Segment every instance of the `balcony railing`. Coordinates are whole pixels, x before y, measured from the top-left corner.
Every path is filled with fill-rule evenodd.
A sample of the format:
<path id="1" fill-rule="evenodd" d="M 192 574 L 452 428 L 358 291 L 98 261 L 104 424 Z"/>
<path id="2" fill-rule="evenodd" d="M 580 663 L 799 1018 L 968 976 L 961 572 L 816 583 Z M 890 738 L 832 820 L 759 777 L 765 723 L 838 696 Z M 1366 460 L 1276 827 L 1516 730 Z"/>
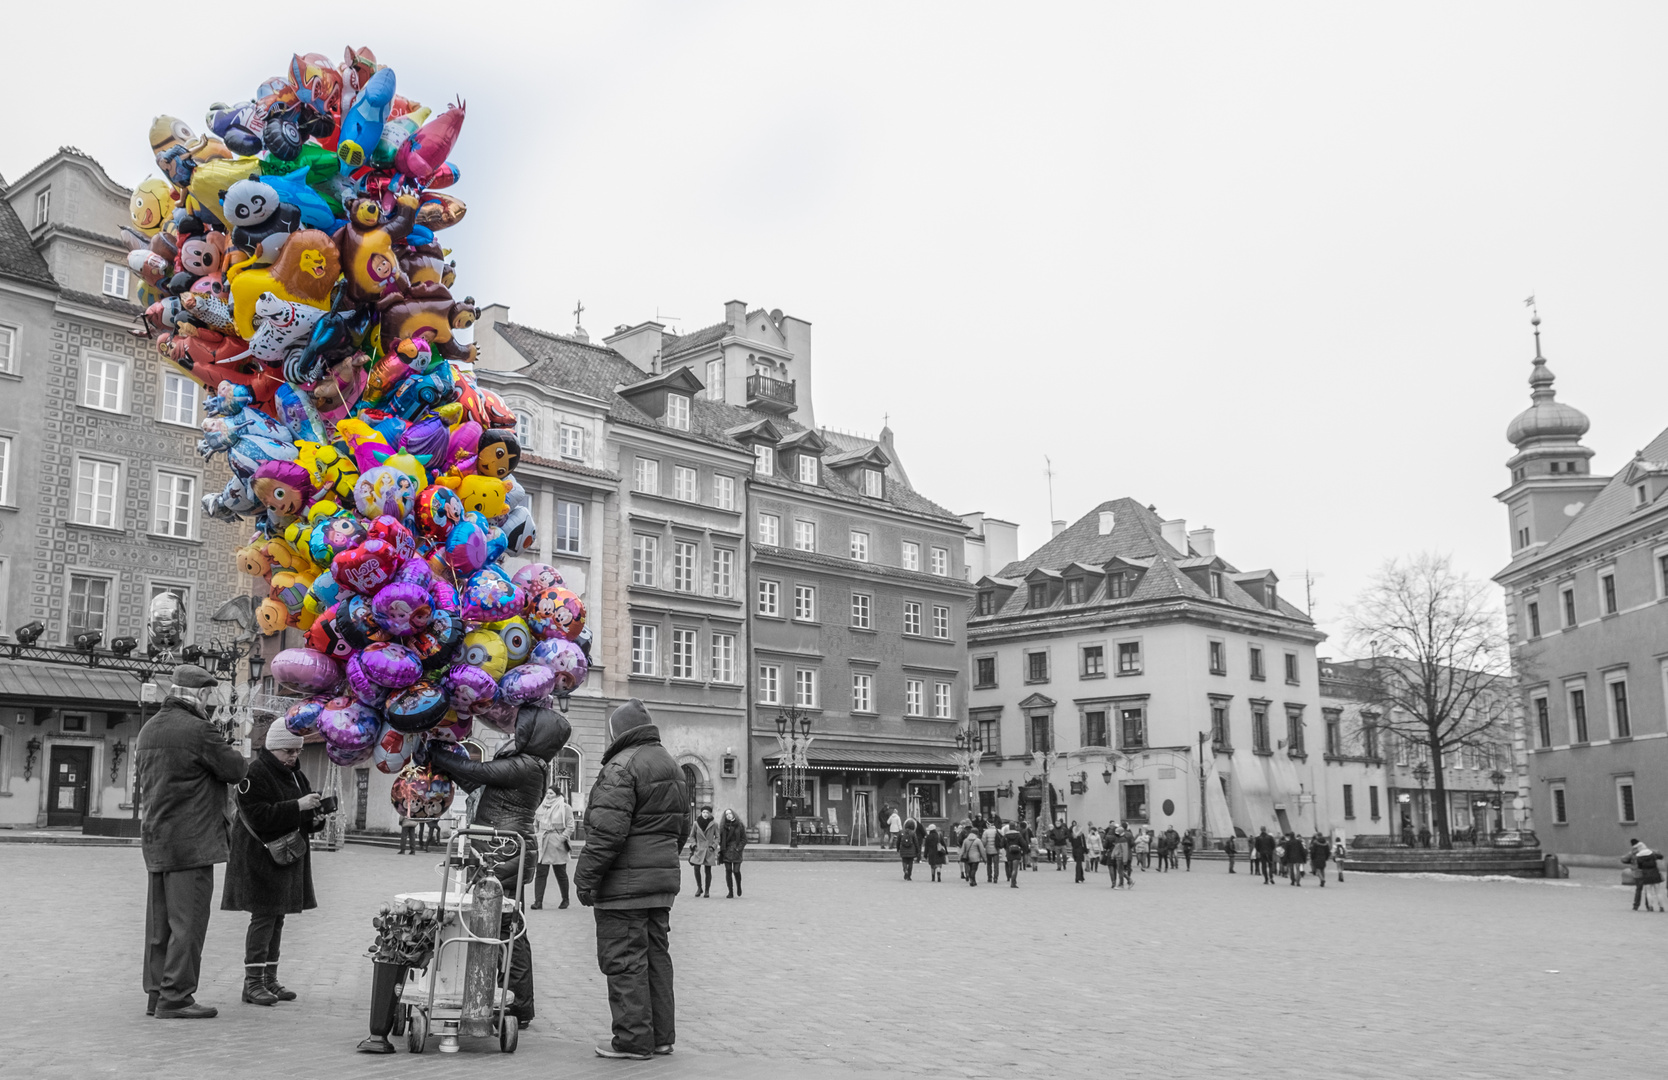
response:
<path id="1" fill-rule="evenodd" d="M 796 386 L 794 382 L 775 379 L 768 376 L 756 374 L 747 377 L 747 392 L 749 405 L 759 405 L 792 411 L 796 405 Z"/>

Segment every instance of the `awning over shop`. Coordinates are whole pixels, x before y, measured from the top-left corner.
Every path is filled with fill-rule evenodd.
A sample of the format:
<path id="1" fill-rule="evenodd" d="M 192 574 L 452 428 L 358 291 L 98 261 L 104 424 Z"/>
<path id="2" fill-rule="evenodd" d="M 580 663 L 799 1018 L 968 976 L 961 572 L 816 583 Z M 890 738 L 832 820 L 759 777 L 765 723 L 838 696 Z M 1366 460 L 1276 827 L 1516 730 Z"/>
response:
<path id="1" fill-rule="evenodd" d="M 959 768 L 959 764 L 952 753 L 926 750 L 879 750 L 812 747 L 807 753 L 807 769 L 811 771 L 832 772 L 853 772 L 955 774 Z M 782 768 L 781 754 L 765 755 L 764 765 L 767 770 Z"/>
<path id="2" fill-rule="evenodd" d="M 63 703 L 101 707 L 113 711 L 119 709 L 138 710 L 142 684 L 133 674 L 121 671 L 17 660 L 0 660 L 0 698 L 23 699 L 40 703 Z"/>

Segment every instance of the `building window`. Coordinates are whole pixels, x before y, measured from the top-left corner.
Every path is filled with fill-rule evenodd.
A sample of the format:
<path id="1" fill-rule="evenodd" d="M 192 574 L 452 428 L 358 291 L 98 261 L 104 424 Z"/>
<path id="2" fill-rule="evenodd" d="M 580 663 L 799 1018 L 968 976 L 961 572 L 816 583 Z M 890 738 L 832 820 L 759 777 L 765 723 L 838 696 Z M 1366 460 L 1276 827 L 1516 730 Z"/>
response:
<path id="1" fill-rule="evenodd" d="M 1084 719 L 1083 746 L 1107 747 L 1109 736 L 1107 721 L 1107 713 L 1103 710 L 1085 711 Z"/>
<path id="2" fill-rule="evenodd" d="M 78 462 L 75 513 L 75 522 L 109 529 L 118 527 L 115 498 L 119 481 L 119 466 L 115 463 L 83 458 Z"/>
<path id="3" fill-rule="evenodd" d="M 679 541 L 674 546 L 674 568 L 673 589 L 680 592 L 691 593 L 696 591 L 698 556 L 698 547 L 695 543 Z"/>
<path id="4" fill-rule="evenodd" d="M 101 576 L 73 574 L 70 579 L 70 597 L 68 617 L 68 637 L 71 641 L 77 635 L 84 632 L 103 633 L 105 629 L 109 597 L 112 586 L 111 579 Z"/>
<path id="5" fill-rule="evenodd" d="M 733 683 L 735 674 L 735 663 L 736 641 L 735 635 L 726 633 L 714 633 L 711 637 L 711 678 L 713 682 L 725 684 Z"/>
<path id="6" fill-rule="evenodd" d="M 883 475 L 879 470 L 865 469 L 863 473 L 863 495 L 873 498 L 882 498 L 884 494 L 884 484 Z"/>
<path id="7" fill-rule="evenodd" d="M 851 628 L 861 630 L 871 630 L 871 597 L 867 594 L 853 593 L 851 597 Z"/>
<path id="8" fill-rule="evenodd" d="M 795 670 L 795 703 L 797 707 L 814 708 L 818 706 L 818 697 L 817 672 L 812 669 L 806 669 L 800 668 Z"/>
<path id="9" fill-rule="evenodd" d="M 129 271 L 128 267 L 108 262 L 104 264 L 103 273 L 102 291 L 104 295 L 119 298 L 124 300 L 128 299 Z"/>
<path id="10" fill-rule="evenodd" d="M 793 545 L 796 550 L 811 552 L 816 551 L 816 524 L 811 521 L 796 520 L 794 524 L 794 540 Z"/>
<path id="11" fill-rule="evenodd" d="M 1346 820 L 1352 820 L 1356 817 L 1354 800 L 1353 786 L 1349 784 L 1344 784 L 1342 788 L 1343 793 L 1344 813 Z"/>
<path id="12" fill-rule="evenodd" d="M 1584 688 L 1571 688 L 1568 692 L 1569 706 L 1573 729 L 1572 734 L 1572 741 L 1584 743 L 1588 741 L 1588 732 L 1587 715 Z"/>
<path id="13" fill-rule="evenodd" d="M 1287 712 L 1288 716 L 1287 750 L 1289 756 L 1300 758 L 1306 755 L 1304 732 L 1304 723 L 1301 710 L 1288 708 Z"/>
<path id="14" fill-rule="evenodd" d="M 720 598 L 733 598 L 733 578 L 734 552 L 728 549 L 715 549 L 712 553 L 712 591 L 714 596 Z"/>
<path id="15" fill-rule="evenodd" d="M 1212 744 L 1214 749 L 1225 750 L 1231 746 L 1229 735 L 1229 711 L 1227 701 L 1213 700 L 1210 707 Z"/>
<path id="16" fill-rule="evenodd" d="M 905 601 L 903 605 L 903 633 L 907 635 L 920 635 L 922 631 L 922 605 L 916 601 Z"/>
<path id="17" fill-rule="evenodd" d="M 525 410 L 515 409 L 514 416 L 516 421 L 514 431 L 517 441 L 522 450 L 529 451 L 535 447 L 535 430 L 533 414 Z"/>
<path id="18" fill-rule="evenodd" d="M 659 464 L 657 460 L 640 457 L 636 457 L 634 461 L 634 490 L 642 493 L 653 494 L 659 494 Z"/>
<path id="19" fill-rule="evenodd" d="M 1529 626 L 1529 636 L 1536 639 L 1541 635 L 1539 607 L 1537 602 L 1530 602 L 1527 606 L 1527 614 Z"/>
<path id="20" fill-rule="evenodd" d="M 1132 675 L 1141 673 L 1142 668 L 1141 647 L 1140 642 L 1119 642 L 1117 646 L 1117 671 L 1119 675 Z"/>
<path id="21" fill-rule="evenodd" d="M 1341 714 L 1335 711 L 1328 711 L 1323 714 L 1325 718 L 1326 754 L 1333 757 L 1338 757 L 1342 756 Z"/>
<path id="22" fill-rule="evenodd" d="M 16 349 L 17 330 L 13 327 L 7 326 L 0 326 L 0 373 L 15 374 L 17 366 Z"/>
<path id="23" fill-rule="evenodd" d="M 996 674 L 996 661 L 994 657 L 986 656 L 975 659 L 974 667 L 975 677 L 975 684 L 977 688 L 993 688 L 997 685 Z"/>
<path id="24" fill-rule="evenodd" d="M 761 664 L 758 668 L 759 702 L 766 704 L 779 704 L 780 698 L 780 670 L 778 666 L 769 664 Z"/>
<path id="25" fill-rule="evenodd" d="M 1121 749 L 1143 749 L 1147 744 L 1145 720 L 1145 713 L 1142 707 L 1119 709 L 1120 728 L 1119 733 Z"/>
<path id="26" fill-rule="evenodd" d="M 735 510 L 735 478 L 729 475 L 715 474 L 713 478 L 713 491 L 714 507 L 723 510 Z"/>
<path id="27" fill-rule="evenodd" d="M 952 717 L 951 702 L 951 684 L 943 682 L 934 682 L 934 718 L 947 719 Z"/>
<path id="28" fill-rule="evenodd" d="M 35 217 L 34 226 L 38 227 L 48 223 L 50 216 L 51 188 L 47 187 L 37 192 L 35 203 Z"/>
<path id="29" fill-rule="evenodd" d="M 934 639 L 941 640 L 950 640 L 950 613 L 948 607 L 935 605 L 932 610 L 932 626 Z"/>
<path id="30" fill-rule="evenodd" d="M 901 565 L 903 569 L 911 571 L 919 571 L 921 567 L 921 547 L 919 543 L 908 541 L 903 541 L 901 549 Z"/>
<path id="31" fill-rule="evenodd" d="M 758 582 L 757 599 L 757 613 L 764 616 L 775 617 L 780 615 L 779 600 L 780 587 L 777 581 L 762 580 Z"/>
<path id="32" fill-rule="evenodd" d="M 802 621 L 816 621 L 816 590 L 814 586 L 806 585 L 795 585 L 794 592 L 794 619 Z"/>
<path id="33" fill-rule="evenodd" d="M 1104 645 L 1093 645 L 1083 646 L 1081 650 L 1081 674 L 1085 677 L 1097 677 L 1105 675 L 1105 662 Z"/>
<path id="34" fill-rule="evenodd" d="M 1028 587 L 1028 596 L 1027 607 L 1032 608 L 1041 608 L 1047 606 L 1048 600 L 1048 587 L 1046 582 L 1035 582 Z"/>
<path id="35" fill-rule="evenodd" d="M 1647 485 L 1643 484 L 1636 485 L 1636 506 L 1641 507 L 1647 504 L 1648 498 Z M 1557 471 L 1557 464 L 1554 462 L 1553 471 Z"/>
<path id="36" fill-rule="evenodd" d="M 1548 699 L 1544 696 L 1540 696 L 1533 699 L 1532 703 L 1538 737 L 1538 745 L 1543 748 L 1552 746 L 1552 741 Z"/>
<path id="37" fill-rule="evenodd" d="M 1128 822 L 1145 823 L 1148 819 L 1147 785 L 1143 783 L 1126 782 L 1122 785 L 1123 801 L 1123 819 Z"/>
<path id="38" fill-rule="evenodd" d="M 650 624 L 634 624 L 632 630 L 632 675 L 656 676 L 658 668 L 657 648 L 658 644 L 658 627 Z"/>
<path id="39" fill-rule="evenodd" d="M 923 715 L 924 701 L 924 682 L 919 679 L 905 679 L 905 715 L 913 717 Z"/>
<path id="40" fill-rule="evenodd" d="M 1108 575 L 1107 582 L 1107 599 L 1122 599 L 1128 595 L 1128 577 L 1121 573 L 1113 573 Z"/>
<path id="41" fill-rule="evenodd" d="M 667 394 L 665 420 L 668 427 L 680 431 L 688 431 L 690 427 L 690 416 L 691 402 L 688 396 L 680 394 Z"/>
<path id="42" fill-rule="evenodd" d="M 725 394 L 725 364 L 723 356 L 706 362 L 705 394 L 709 400 L 720 401 L 724 400 Z"/>
<path id="43" fill-rule="evenodd" d="M 558 499 L 556 506 L 556 528 L 555 551 L 561 554 L 580 555 L 582 551 L 583 517 L 584 507 L 582 503 Z"/>
<path id="44" fill-rule="evenodd" d="M 872 711 L 872 676 L 867 673 L 854 673 L 852 677 L 852 711 L 866 713 Z"/>
<path id="45" fill-rule="evenodd" d="M 1284 657 L 1285 671 L 1285 679 L 1287 683 L 1295 685 L 1299 683 L 1299 670 L 1297 653 L 1286 653 Z"/>
<path id="46" fill-rule="evenodd" d="M 12 460 L 12 439 L 8 437 L 0 437 L 0 505 L 13 506 L 13 494 L 10 479 L 10 467 Z"/>
<path id="47" fill-rule="evenodd" d="M 1627 686 L 1624 675 L 1613 679 L 1609 684 L 1613 737 L 1624 738 L 1631 736 L 1631 725 Z"/>
<path id="48" fill-rule="evenodd" d="M 1561 784 L 1555 784 L 1550 787 L 1552 807 L 1552 815 L 1553 823 L 1559 825 L 1567 825 L 1569 821 L 1565 786 Z"/>
<path id="49" fill-rule="evenodd" d="M 1026 653 L 1026 662 L 1027 682 L 1048 682 L 1048 654 L 1045 650 Z"/>
<path id="50" fill-rule="evenodd" d="M 1375 785 L 1369 785 L 1367 789 L 1369 796 L 1369 808 L 1370 818 L 1374 821 L 1379 820 L 1381 815 L 1380 811 L 1379 788 Z"/>
<path id="51" fill-rule="evenodd" d="M 674 466 L 674 497 L 679 500 L 693 503 L 699 501 L 698 486 L 698 472 L 695 468 L 684 466 Z"/>
<path id="52" fill-rule="evenodd" d="M 1252 709 L 1253 731 L 1253 750 L 1258 753 L 1267 754 L 1272 752 L 1266 705 L 1254 705 Z"/>
<path id="53" fill-rule="evenodd" d="M 977 721 L 980 740 L 984 753 L 995 754 L 1000 754 L 1000 718 L 982 718 Z"/>
<path id="54" fill-rule="evenodd" d="M 1365 715 L 1362 720 L 1361 729 L 1363 756 L 1369 759 L 1376 760 L 1380 757 L 1379 742 L 1379 729 L 1375 718 Z"/>
<path id="55" fill-rule="evenodd" d="M 1575 594 L 1573 588 L 1567 588 L 1562 591 L 1562 598 L 1564 621 L 1564 627 L 1574 627 L 1577 623 L 1577 616 L 1575 600 Z"/>
<path id="56" fill-rule="evenodd" d="M 769 477 L 774 475 L 775 469 L 775 448 L 770 446 L 756 443 L 753 448 L 755 458 L 754 471 L 757 475 Z"/>
<path id="57" fill-rule="evenodd" d="M 1616 785 L 1618 819 L 1620 824 L 1632 824 L 1636 823 L 1634 791 L 1634 782 L 1632 777 L 1617 778 Z"/>
<path id="58" fill-rule="evenodd" d="M 635 533 L 633 541 L 632 584 L 637 586 L 652 587 L 657 586 L 658 538 Z"/>
<path id="59" fill-rule="evenodd" d="M 1211 640 L 1208 647 L 1209 651 L 1209 669 L 1211 674 L 1222 675 L 1226 674 L 1225 646 L 1223 641 Z"/>
<path id="60" fill-rule="evenodd" d="M 1221 571 L 1211 571 L 1209 574 L 1209 595 L 1213 598 L 1219 599 L 1223 597 L 1224 593 L 1224 577 Z"/>
<path id="61" fill-rule="evenodd" d="M 162 405 L 160 418 L 165 422 L 192 427 L 197 425 L 198 382 L 181 374 L 165 372 L 162 379 Z"/>
<path id="62" fill-rule="evenodd" d="M 1616 614 L 1618 610 L 1615 581 L 1615 577 L 1613 573 L 1600 576 L 1600 582 L 1604 614 Z"/>
<path id="63" fill-rule="evenodd" d="M 1066 581 L 1066 604 L 1078 604 L 1083 602 L 1085 594 L 1085 581 L 1080 578 L 1074 578 Z"/>
<path id="64" fill-rule="evenodd" d="M 815 456 L 801 452 L 797 457 L 797 463 L 798 479 L 800 483 L 813 486 L 817 485 L 819 480 L 819 461 Z"/>
<path id="65" fill-rule="evenodd" d="M 158 470 L 154 499 L 155 515 L 154 532 L 159 535 L 184 539 L 190 539 L 196 515 L 195 476 Z"/>
<path id="66" fill-rule="evenodd" d="M 1263 663 L 1263 650 L 1256 646 L 1250 646 L 1249 651 L 1250 678 L 1257 680 L 1262 680 L 1266 678 Z"/>
<path id="67" fill-rule="evenodd" d="M 84 374 L 82 404 L 87 407 L 110 412 L 121 412 L 123 407 L 127 367 L 124 361 L 113 357 L 103 357 L 92 354 L 83 354 Z"/>
<path id="68" fill-rule="evenodd" d="M 1029 717 L 1030 753 L 1050 753 L 1052 749 L 1052 733 L 1051 716 L 1045 715 L 1034 715 Z"/>
<path id="69" fill-rule="evenodd" d="M 947 548 L 933 547 L 931 551 L 931 573 L 936 576 L 945 577 L 949 575 L 949 554 Z"/>
<path id="70" fill-rule="evenodd" d="M 671 677 L 675 679 L 698 679 L 696 663 L 697 631 L 693 629 L 673 628 L 671 640 Z"/>
<path id="71" fill-rule="evenodd" d="M 758 517 L 758 543 L 763 546 L 772 547 L 780 546 L 780 535 L 781 519 L 778 515 L 760 513 Z"/>
<path id="72" fill-rule="evenodd" d="M 861 531 L 853 530 L 849 536 L 849 551 L 851 559 L 861 562 L 869 562 L 869 533 Z"/>
<path id="73" fill-rule="evenodd" d="M 578 460 L 583 458 L 583 449 L 584 441 L 583 430 L 579 425 L 565 424 L 559 424 L 558 435 L 558 453 L 563 458 Z"/>
<path id="74" fill-rule="evenodd" d="M 995 612 L 994 594 L 988 591 L 978 593 L 976 601 L 976 614 L 980 616 L 988 616 Z"/>

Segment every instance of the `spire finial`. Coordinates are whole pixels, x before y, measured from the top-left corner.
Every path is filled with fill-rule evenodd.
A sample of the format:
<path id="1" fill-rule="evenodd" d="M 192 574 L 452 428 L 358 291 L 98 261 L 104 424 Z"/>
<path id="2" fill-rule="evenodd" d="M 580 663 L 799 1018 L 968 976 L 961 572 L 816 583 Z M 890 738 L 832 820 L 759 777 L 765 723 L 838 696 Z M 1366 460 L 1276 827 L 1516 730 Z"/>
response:
<path id="1" fill-rule="evenodd" d="M 1536 361 L 1545 361 L 1541 354 L 1540 337 L 1540 328 L 1541 321 L 1538 314 L 1538 308 L 1535 295 L 1531 294 L 1524 302 L 1531 310 L 1532 314 L 1531 323 L 1534 335 L 1536 352 L 1535 357 Z"/>

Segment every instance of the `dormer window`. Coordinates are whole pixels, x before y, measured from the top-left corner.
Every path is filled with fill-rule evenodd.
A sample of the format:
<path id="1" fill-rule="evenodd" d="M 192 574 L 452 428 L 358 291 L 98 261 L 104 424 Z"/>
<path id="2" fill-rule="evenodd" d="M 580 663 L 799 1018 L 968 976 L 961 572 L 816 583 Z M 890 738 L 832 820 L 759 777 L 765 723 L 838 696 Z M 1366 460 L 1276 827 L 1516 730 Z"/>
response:
<path id="1" fill-rule="evenodd" d="M 1211 571 L 1209 575 L 1209 593 L 1212 598 L 1221 599 L 1224 594 L 1224 581 L 1222 572 L 1218 571 Z"/>
<path id="2" fill-rule="evenodd" d="M 50 216 L 51 189 L 47 187 L 40 190 L 36 195 L 35 218 L 35 226 L 38 227 L 48 223 Z"/>
<path id="3" fill-rule="evenodd" d="M 1278 603 L 1277 590 L 1275 584 L 1271 579 L 1266 586 L 1266 590 L 1267 606 L 1271 609 L 1278 609 Z"/>
<path id="4" fill-rule="evenodd" d="M 884 483 L 882 471 L 875 469 L 865 469 L 862 476 L 863 484 L 863 492 L 866 496 L 874 498 L 884 498 Z"/>
<path id="5" fill-rule="evenodd" d="M 818 484 L 819 476 L 819 462 L 816 457 L 808 454 L 800 454 L 797 459 L 798 467 L 798 481 L 803 484 L 814 486 Z"/>
<path id="6" fill-rule="evenodd" d="M 1066 602 L 1072 604 L 1082 603 L 1085 597 L 1085 581 L 1080 578 L 1074 578 L 1066 581 Z"/>
<path id="7" fill-rule="evenodd" d="M 986 616 L 993 614 L 995 609 L 995 598 L 993 593 L 989 591 L 981 591 L 977 597 L 977 615 Z"/>
<path id="8" fill-rule="evenodd" d="M 1111 599 L 1120 599 L 1127 596 L 1127 577 L 1121 573 L 1115 573 L 1108 576 L 1107 596 Z"/>
<path id="9" fill-rule="evenodd" d="M 668 394 L 666 402 L 665 422 L 668 427 L 675 430 L 686 431 L 690 430 L 690 416 L 691 400 L 688 396 L 681 394 Z"/>
<path id="10" fill-rule="evenodd" d="M 754 444 L 755 464 L 755 474 L 762 476 L 775 476 L 775 447 L 761 444 Z"/>
<path id="11" fill-rule="evenodd" d="M 1028 592 L 1028 608 L 1039 608 L 1046 607 L 1048 603 L 1048 586 L 1046 582 L 1038 582 L 1030 585 Z"/>
<path id="12" fill-rule="evenodd" d="M 1636 486 L 1636 506 L 1643 506 L 1647 504 L 1648 500 L 1647 486 L 1643 483 Z"/>

